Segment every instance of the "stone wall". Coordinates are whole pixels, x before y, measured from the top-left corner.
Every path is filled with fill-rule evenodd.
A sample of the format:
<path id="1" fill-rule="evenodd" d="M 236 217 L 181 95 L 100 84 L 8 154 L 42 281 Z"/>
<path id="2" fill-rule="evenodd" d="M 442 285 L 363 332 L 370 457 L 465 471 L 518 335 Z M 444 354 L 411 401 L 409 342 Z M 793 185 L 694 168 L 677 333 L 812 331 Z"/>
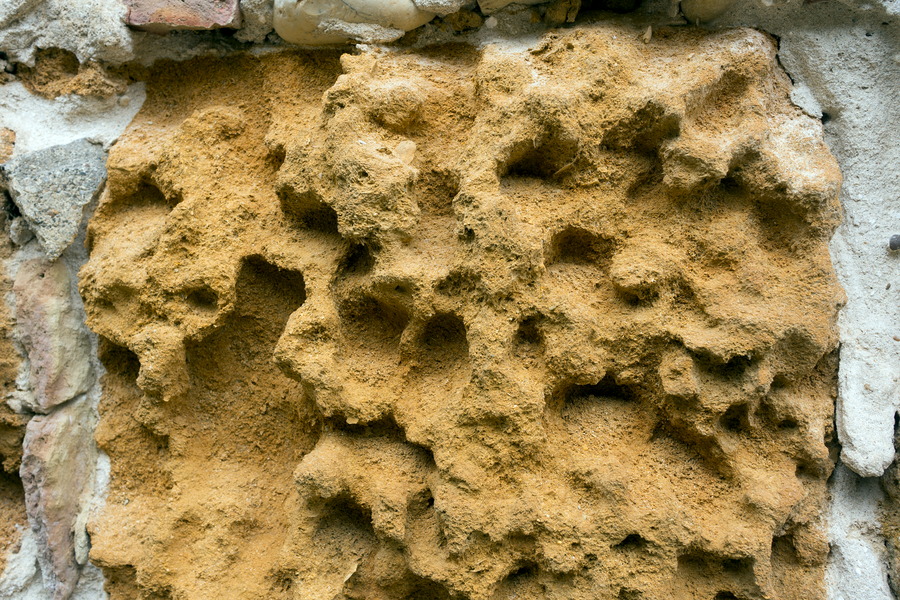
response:
<path id="1" fill-rule="evenodd" d="M 7 315 L 1 315 L 5 404 L 0 413 L 0 598 L 736 598 L 893 598 L 899 518 L 893 442 L 900 365 L 890 218 L 898 216 L 897 140 L 889 136 L 899 90 L 896 5 L 839 2 L 732 5 L 727 2 L 571 2 L 530 5 L 452 2 L 163 2 L 106 0 L 72 6 L 47 0 L 0 8 L 0 49 L 6 56 L 1 104 Z"/>

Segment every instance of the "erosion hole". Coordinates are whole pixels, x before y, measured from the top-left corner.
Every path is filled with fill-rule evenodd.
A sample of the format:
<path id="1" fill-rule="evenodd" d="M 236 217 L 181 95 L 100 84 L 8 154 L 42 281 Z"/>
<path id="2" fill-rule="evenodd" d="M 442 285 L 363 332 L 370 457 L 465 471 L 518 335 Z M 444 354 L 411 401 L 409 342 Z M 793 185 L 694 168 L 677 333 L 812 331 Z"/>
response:
<path id="1" fill-rule="evenodd" d="M 155 185 L 144 180 L 138 187 L 134 193 L 127 198 L 123 203 L 129 206 L 149 206 L 153 205 L 166 206 L 169 210 L 179 203 L 180 197 L 175 197 L 169 198 Z"/>
<path id="2" fill-rule="evenodd" d="M 207 286 L 192 290 L 186 294 L 186 300 L 189 306 L 195 310 L 202 312 L 214 312 L 218 307 L 218 294 Z"/>
<path id="3" fill-rule="evenodd" d="M 514 336 L 514 344 L 518 349 L 528 351 L 533 351 L 544 345 L 544 335 L 540 327 L 540 317 L 536 316 L 529 316 L 520 321 Z"/>
<path id="4" fill-rule="evenodd" d="M 554 235 L 551 240 L 547 260 L 548 264 L 560 263 L 581 264 L 598 264 L 608 261 L 612 254 L 613 248 L 613 242 L 598 235 L 581 228 L 572 226 L 562 230 Z"/>
<path id="5" fill-rule="evenodd" d="M 783 535 L 773 537 L 771 548 L 771 552 L 773 560 L 779 560 L 786 563 L 795 564 L 799 563 L 799 556 L 794 541 L 793 533 L 788 532 Z"/>
<path id="6" fill-rule="evenodd" d="M 456 315 L 449 313 L 440 313 L 433 316 L 425 325 L 421 334 L 420 343 L 429 362 L 451 363 L 463 360 L 468 356 L 468 345 L 466 329 L 462 319 Z"/>
<path id="7" fill-rule="evenodd" d="M 546 180 L 560 178 L 571 170 L 577 158 L 578 152 L 577 144 L 573 141 L 564 139 L 558 136 L 551 136 L 541 143 L 535 144 L 530 140 L 525 142 L 518 148 L 512 152 L 511 158 L 503 173 L 508 178 L 532 178 Z"/>
<path id="8" fill-rule="evenodd" d="M 299 271 L 283 268 L 271 263 L 261 256 L 253 255 L 244 259 L 237 280 L 236 291 L 239 313 L 245 316 L 252 316 L 278 323 L 283 327 L 290 315 L 305 302 L 306 296 L 304 276 Z"/>
<path id="9" fill-rule="evenodd" d="M 340 312 L 346 332 L 364 347 L 374 350 L 393 350 L 399 345 L 400 337 L 409 322 L 409 314 L 405 308 L 397 304 L 385 302 L 371 296 L 363 297 L 345 302 Z"/>
<path id="10" fill-rule="evenodd" d="M 566 405 L 578 402 L 588 398 L 599 398 L 626 401 L 630 401 L 634 400 L 634 394 L 630 389 L 617 383 L 615 379 L 614 375 L 608 373 L 599 381 L 595 384 L 581 385 L 574 385 L 569 387 L 565 392 L 563 397 Z"/>
<path id="11" fill-rule="evenodd" d="M 626 551 L 642 550 L 648 546 L 649 542 L 639 534 L 635 533 L 629 534 L 622 540 L 613 546 L 616 549 Z"/>
<path id="12" fill-rule="evenodd" d="M 366 244 L 357 243 L 350 246 L 347 252 L 342 259 L 338 269 L 339 273 L 344 276 L 351 275 L 362 275 L 370 273 L 375 263 L 375 259 L 370 249 Z"/>
<path id="13" fill-rule="evenodd" d="M 319 195 L 310 190 L 297 193 L 285 187 L 279 190 L 279 194 L 282 211 L 296 224 L 304 228 L 328 235 L 338 235 L 338 219 L 335 210 L 323 201 Z"/>
<path id="14" fill-rule="evenodd" d="M 516 568 L 507 576 L 506 581 L 510 583 L 517 583 L 537 576 L 538 572 L 538 566 L 532 562 L 528 562 Z"/>
<path id="15" fill-rule="evenodd" d="M 749 406 L 745 403 L 730 406 L 720 419 L 720 423 L 725 430 L 736 433 L 745 432 L 750 429 L 749 412 Z"/>

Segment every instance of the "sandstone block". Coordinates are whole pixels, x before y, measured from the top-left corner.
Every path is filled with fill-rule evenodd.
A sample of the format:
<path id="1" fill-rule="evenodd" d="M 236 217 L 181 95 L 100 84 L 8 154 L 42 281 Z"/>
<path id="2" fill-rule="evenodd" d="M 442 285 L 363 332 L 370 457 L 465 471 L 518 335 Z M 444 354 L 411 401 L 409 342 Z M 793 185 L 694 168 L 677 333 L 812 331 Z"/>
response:
<path id="1" fill-rule="evenodd" d="M 837 223 L 840 173 L 823 140 L 821 124 L 793 105 L 773 40 L 756 30 L 661 29 L 646 43 L 646 27 L 613 19 L 546 35 L 527 52 L 500 47 L 369 50 L 311 61 L 305 51 L 172 65 L 150 85 L 145 115 L 112 149 L 109 187 L 91 224 L 92 256 L 80 275 L 90 325 L 104 338 L 107 400 L 97 437 L 111 461 L 110 500 L 92 526 L 93 556 L 110 577 L 110 588 L 125 598 L 165 589 L 172 597 L 215 598 L 239 587 L 248 597 L 497 599 L 734 598 L 822 599 L 828 550 L 821 528 L 831 462 L 838 287 L 829 261 L 828 241 Z M 214 87 L 216 94 L 198 98 L 192 89 Z M 309 12 L 312 39 L 323 31 Z"/>

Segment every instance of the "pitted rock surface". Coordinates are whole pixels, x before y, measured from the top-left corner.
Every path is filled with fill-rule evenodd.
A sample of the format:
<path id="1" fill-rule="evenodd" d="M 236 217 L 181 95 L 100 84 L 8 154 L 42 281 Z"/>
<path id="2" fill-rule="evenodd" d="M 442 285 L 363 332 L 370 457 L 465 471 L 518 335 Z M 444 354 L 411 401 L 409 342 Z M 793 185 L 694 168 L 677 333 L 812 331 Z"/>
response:
<path id="1" fill-rule="evenodd" d="M 822 140 L 821 126 L 792 105 L 772 39 L 750 29 L 711 33 L 661 28 L 644 44 L 642 28 L 608 24 L 549 34 L 528 53 L 454 47 L 346 55 L 325 54 L 284 53 L 161 67 L 148 84 L 148 103 L 110 154 L 108 185 L 89 231 L 91 258 L 81 277 L 90 326 L 102 337 L 107 374 L 97 439 L 113 465 L 108 505 L 91 524 L 92 559 L 105 569 L 112 598 L 212 598 L 239 587 L 246 598 L 446 599 L 565 598 L 823 598 L 827 543 L 822 526 L 836 381 L 836 312 L 842 301 L 826 246 L 839 217 L 837 167 Z"/>

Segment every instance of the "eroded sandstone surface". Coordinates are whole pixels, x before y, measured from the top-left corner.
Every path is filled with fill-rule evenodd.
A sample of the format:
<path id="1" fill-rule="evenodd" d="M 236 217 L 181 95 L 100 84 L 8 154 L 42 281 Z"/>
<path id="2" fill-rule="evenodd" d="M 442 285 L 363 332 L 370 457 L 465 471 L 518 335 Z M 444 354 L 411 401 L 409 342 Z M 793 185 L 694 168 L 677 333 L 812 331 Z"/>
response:
<path id="1" fill-rule="evenodd" d="M 157 66 L 148 84 L 148 102 L 109 155 L 107 187 L 89 231 L 90 261 L 80 274 L 89 324 L 101 337 L 106 376 L 97 439 L 113 466 L 106 508 L 90 525 L 93 561 L 103 567 L 112 598 L 500 599 L 505 598 L 822 598 L 828 545 L 821 521 L 829 473 L 836 370 L 835 314 L 842 301 L 826 246 L 839 217 L 837 166 L 821 140 L 821 126 L 790 103 L 790 82 L 777 65 L 774 40 L 752 30 L 717 32 L 659 29 L 647 43 L 644 28 L 607 24 L 548 34 L 528 52 L 460 46 L 347 54 L 289 52 Z"/>

